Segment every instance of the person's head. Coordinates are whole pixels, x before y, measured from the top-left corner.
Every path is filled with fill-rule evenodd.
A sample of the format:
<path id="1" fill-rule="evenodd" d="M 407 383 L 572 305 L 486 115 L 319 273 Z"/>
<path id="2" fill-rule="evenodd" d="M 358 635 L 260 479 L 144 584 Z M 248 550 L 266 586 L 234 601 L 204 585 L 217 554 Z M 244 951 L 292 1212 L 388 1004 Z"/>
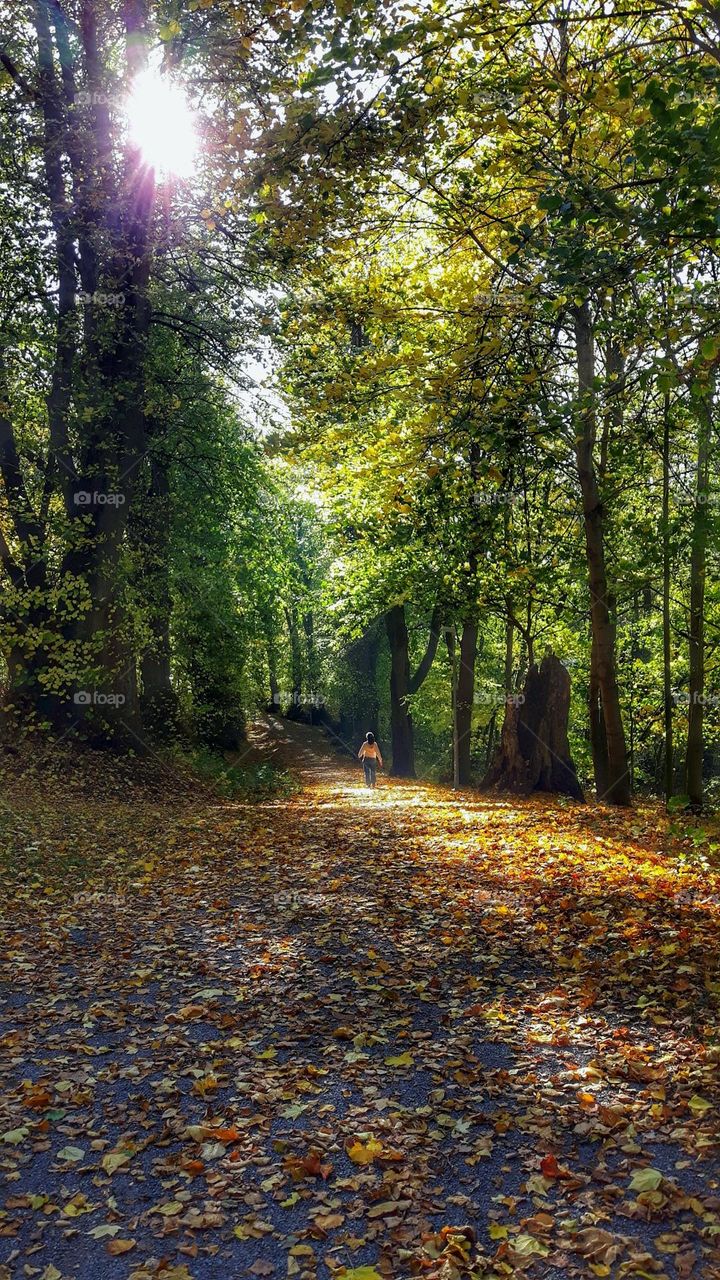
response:
<path id="1" fill-rule="evenodd" d="M 374 744 L 375 740 L 374 734 L 371 732 L 366 733 L 366 742 L 369 744 Z"/>

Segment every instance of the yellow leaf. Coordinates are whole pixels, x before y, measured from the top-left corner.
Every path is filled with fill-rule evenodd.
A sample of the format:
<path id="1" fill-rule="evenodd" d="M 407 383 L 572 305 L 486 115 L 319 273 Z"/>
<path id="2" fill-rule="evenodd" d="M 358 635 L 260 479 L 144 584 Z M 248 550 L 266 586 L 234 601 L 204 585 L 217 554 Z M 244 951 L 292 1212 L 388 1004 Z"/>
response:
<path id="1" fill-rule="evenodd" d="M 373 1163 L 374 1159 L 382 1153 L 383 1148 L 382 1143 L 372 1137 L 366 1144 L 359 1141 L 355 1142 L 348 1148 L 347 1153 L 351 1160 L 355 1163 L 360 1165 L 364 1165 Z"/>
<path id="2" fill-rule="evenodd" d="M 174 1216 L 180 1214 L 183 1210 L 185 1206 L 180 1202 L 175 1200 L 157 1206 L 151 1211 L 166 1216 Z"/>
<path id="3" fill-rule="evenodd" d="M 534 1237 L 526 1234 L 520 1234 L 513 1239 L 511 1243 L 511 1247 L 513 1251 L 523 1257 L 534 1255 L 534 1254 L 545 1255 L 549 1252 L 549 1247 Z"/>
<path id="4" fill-rule="evenodd" d="M 102 1161 L 102 1167 L 108 1174 L 112 1174 L 119 1168 L 128 1163 L 133 1153 L 126 1151 L 117 1151 L 115 1152 L 110 1152 L 103 1156 Z"/>
<path id="5" fill-rule="evenodd" d="M 348 1270 L 344 1269 L 335 1273 L 338 1280 L 383 1280 L 383 1278 L 373 1266 L 362 1266 Z"/>
<path id="6" fill-rule="evenodd" d="M 136 1246 L 136 1240 L 128 1240 L 116 1239 L 108 1242 L 106 1246 L 107 1252 L 114 1256 L 119 1256 L 128 1252 Z"/>
<path id="7" fill-rule="evenodd" d="M 712 1104 L 708 1101 L 698 1095 L 694 1095 L 688 1102 L 688 1106 L 694 1111 L 699 1114 L 702 1114 L 712 1108 Z"/>
<path id="8" fill-rule="evenodd" d="M 385 1058 L 385 1064 L 393 1067 L 414 1066 L 414 1060 L 409 1051 L 406 1051 L 402 1054 Z"/>
<path id="9" fill-rule="evenodd" d="M 508 1235 L 508 1226 L 495 1222 L 491 1222 L 489 1225 L 489 1234 L 491 1239 L 494 1240 L 505 1239 Z"/>

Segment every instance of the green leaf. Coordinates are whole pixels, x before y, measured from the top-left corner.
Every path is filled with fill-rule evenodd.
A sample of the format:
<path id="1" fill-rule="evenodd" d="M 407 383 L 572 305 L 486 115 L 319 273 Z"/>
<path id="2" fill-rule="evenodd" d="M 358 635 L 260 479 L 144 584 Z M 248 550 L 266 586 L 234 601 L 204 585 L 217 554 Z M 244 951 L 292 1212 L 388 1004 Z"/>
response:
<path id="1" fill-rule="evenodd" d="M 663 1180 L 663 1174 L 658 1170 L 651 1167 L 648 1167 L 638 1170 L 634 1173 L 630 1183 L 630 1189 L 634 1191 L 645 1192 L 657 1190 L 660 1186 Z"/>
<path id="2" fill-rule="evenodd" d="M 75 1146 L 69 1145 L 58 1152 L 58 1159 L 64 1160 L 71 1163 L 76 1163 L 82 1161 L 85 1156 L 85 1150 Z"/>
<path id="3" fill-rule="evenodd" d="M 0 1141 L 13 1145 L 18 1145 L 23 1142 L 30 1132 L 29 1128 L 24 1126 L 13 1130 L 7 1131 L 0 1136 Z"/>

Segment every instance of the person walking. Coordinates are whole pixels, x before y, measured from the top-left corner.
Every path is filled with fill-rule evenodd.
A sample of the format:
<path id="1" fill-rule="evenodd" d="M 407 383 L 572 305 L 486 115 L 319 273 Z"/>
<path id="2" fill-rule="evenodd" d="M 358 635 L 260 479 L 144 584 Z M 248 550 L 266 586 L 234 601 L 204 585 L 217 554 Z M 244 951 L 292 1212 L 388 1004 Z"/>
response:
<path id="1" fill-rule="evenodd" d="M 378 766 L 383 767 L 382 756 L 378 745 L 372 732 L 368 732 L 364 741 L 358 753 L 358 758 L 362 760 L 363 764 L 366 785 L 374 788 L 376 784 L 376 771 Z"/>

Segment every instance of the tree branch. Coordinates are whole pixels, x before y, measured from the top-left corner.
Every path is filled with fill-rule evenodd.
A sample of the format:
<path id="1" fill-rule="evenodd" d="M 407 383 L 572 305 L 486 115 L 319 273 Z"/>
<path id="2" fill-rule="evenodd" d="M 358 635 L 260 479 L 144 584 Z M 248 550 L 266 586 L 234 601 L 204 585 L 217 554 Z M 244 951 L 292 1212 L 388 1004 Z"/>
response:
<path id="1" fill-rule="evenodd" d="M 436 604 L 433 610 L 430 626 L 430 632 L 425 652 L 415 672 L 410 678 L 408 691 L 411 695 L 417 692 L 426 678 L 432 666 L 438 645 L 441 631 L 442 611 L 440 606 Z"/>

